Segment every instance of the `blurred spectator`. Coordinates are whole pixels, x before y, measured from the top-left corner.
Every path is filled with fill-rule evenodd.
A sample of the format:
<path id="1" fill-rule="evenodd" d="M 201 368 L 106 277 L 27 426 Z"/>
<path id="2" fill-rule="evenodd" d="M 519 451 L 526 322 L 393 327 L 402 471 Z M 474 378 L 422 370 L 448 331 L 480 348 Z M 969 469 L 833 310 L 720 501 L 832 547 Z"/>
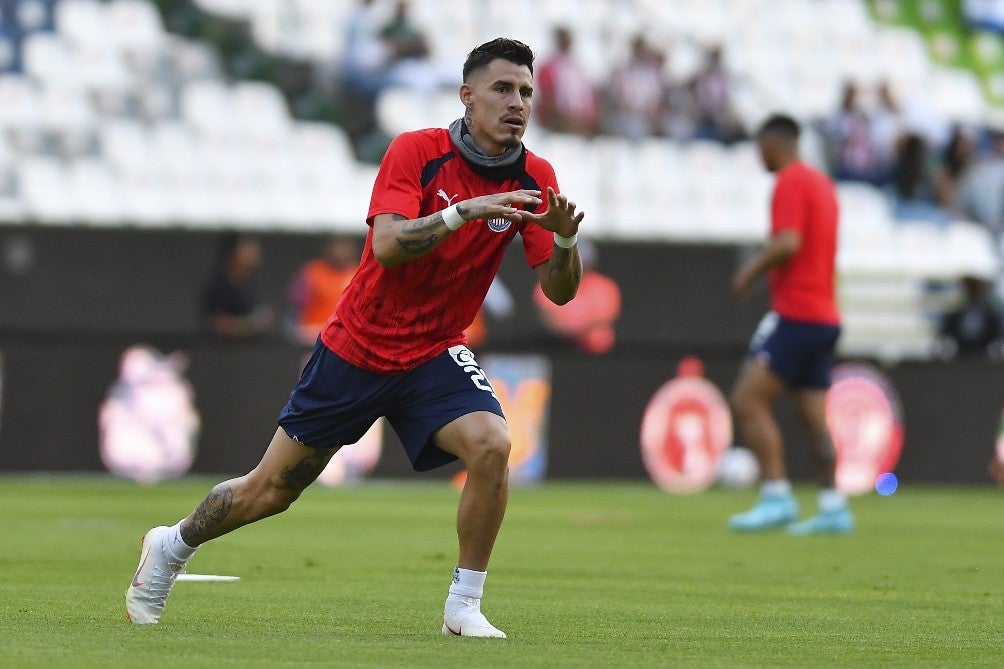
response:
<path id="1" fill-rule="evenodd" d="M 979 158 L 961 178 L 956 189 L 954 204 L 956 209 L 966 218 L 985 225 L 998 236 L 1004 234 L 1004 132 L 997 131 L 990 134 L 990 151 L 984 156 Z"/>
<path id="2" fill-rule="evenodd" d="M 380 34 L 384 41 L 393 45 L 395 61 L 410 58 L 427 58 L 429 54 L 426 38 L 419 27 L 413 23 L 410 17 L 410 6 L 408 1 L 400 0 L 396 5 L 394 14 L 391 20 L 382 27 Z"/>
<path id="3" fill-rule="evenodd" d="M 687 81 L 680 83 L 670 82 L 667 90 L 666 107 L 663 122 L 663 130 L 665 135 L 672 139 L 680 141 L 690 141 L 699 135 L 699 129 L 700 115 L 697 97 L 697 80 L 692 78 Z"/>
<path id="4" fill-rule="evenodd" d="M 312 260 L 302 267 L 290 288 L 289 299 L 298 311 L 294 337 L 298 342 L 313 346 L 322 327 L 335 310 L 344 290 L 354 275 L 359 264 L 360 250 L 355 240 L 346 236 L 334 235 L 326 242 L 321 257 Z"/>
<path id="5" fill-rule="evenodd" d="M 606 96 L 607 116 L 606 125 L 609 132 L 635 141 L 661 133 L 668 87 L 660 59 L 648 46 L 642 36 L 638 35 L 632 40 L 630 57 L 613 71 Z"/>
<path id="6" fill-rule="evenodd" d="M 555 131 L 591 136 L 599 130 L 599 109 L 598 94 L 584 68 L 572 55 L 573 36 L 568 28 L 560 26 L 555 28 L 553 33 L 556 50 L 537 72 L 537 88 L 535 98 L 535 111 L 542 126 Z"/>
<path id="7" fill-rule="evenodd" d="M 394 16 L 386 25 L 378 26 L 374 0 L 361 0 L 349 20 L 343 63 L 344 84 L 352 91 L 374 96 L 387 87 L 398 86 L 427 91 L 448 83 L 454 83 L 456 76 L 451 69 L 448 73 L 431 61 L 425 36 L 409 17 L 409 3 L 405 1 L 397 2 Z"/>
<path id="8" fill-rule="evenodd" d="M 261 249 L 257 239 L 232 233 L 226 236 L 220 243 L 217 263 L 203 298 L 203 315 L 206 328 L 211 334 L 230 339 L 246 338 L 263 334 L 271 329 L 275 321 L 273 309 L 259 299 L 257 287 L 257 276 L 261 261 Z"/>
<path id="9" fill-rule="evenodd" d="M 952 134 L 944 151 L 940 171 L 937 178 L 937 189 L 943 202 L 952 213 L 962 215 L 962 212 L 957 210 L 956 204 L 958 200 L 959 187 L 974 165 L 976 157 L 976 139 L 972 130 L 956 125 L 953 129 Z"/>
<path id="10" fill-rule="evenodd" d="M 380 37 L 377 23 L 378 19 L 374 0 L 360 0 L 348 20 L 345 49 L 342 60 L 344 83 L 349 90 L 374 94 L 384 86 L 383 73 L 391 58 L 391 50 L 388 43 Z"/>
<path id="11" fill-rule="evenodd" d="M 346 24 L 345 46 L 341 61 L 341 80 L 343 104 L 347 111 L 344 121 L 345 129 L 352 141 L 358 158 L 375 160 L 380 152 L 390 140 L 382 135 L 378 125 L 376 115 L 376 97 L 385 84 L 381 74 L 389 57 L 388 47 L 379 36 L 374 0 L 358 0 L 358 4 L 350 15 Z"/>
<path id="12" fill-rule="evenodd" d="M 377 125 L 376 102 L 381 91 L 391 87 L 402 87 L 430 93 L 440 86 L 459 83 L 453 66 L 443 67 L 430 60 L 426 38 L 409 17 L 409 2 L 397 2 L 395 15 L 386 25 L 380 26 L 376 3 L 372 0 L 360 0 L 349 19 L 342 62 L 343 105 L 349 112 L 345 121 L 345 128 L 353 142 L 359 159 L 377 163 L 390 142 Z"/>
<path id="13" fill-rule="evenodd" d="M 893 214 L 898 220 L 909 221 L 920 221 L 946 225 L 949 221 L 948 212 L 937 203 L 939 195 L 936 181 L 935 170 L 926 140 L 920 134 L 910 133 L 900 139 L 898 148 L 894 184 L 894 201 Z"/>
<path id="14" fill-rule="evenodd" d="M 889 183 L 892 177 L 896 160 L 896 150 L 898 140 L 903 132 L 903 123 L 901 113 L 898 105 L 887 82 L 882 82 L 877 89 L 877 102 L 871 114 L 870 132 L 874 155 L 876 172 L 875 181 L 877 185 L 885 185 Z"/>
<path id="15" fill-rule="evenodd" d="M 995 303 L 991 291 L 992 277 L 984 276 L 965 276 L 962 280 L 964 295 L 964 303 L 956 310 L 946 314 L 941 327 L 945 357 L 963 356 L 967 357 L 988 356 L 997 360 L 1002 352 L 1001 344 L 1004 339 L 1004 312 L 999 305 Z"/>
<path id="16" fill-rule="evenodd" d="M 728 144 L 744 139 L 746 134 L 736 114 L 731 101 L 729 76 L 724 67 L 721 46 L 715 46 L 708 51 L 705 63 L 695 78 L 695 89 L 699 122 L 698 137 L 705 139 L 714 139 Z"/>
<path id="17" fill-rule="evenodd" d="M 878 182 L 878 163 L 876 146 L 871 133 L 873 126 L 859 102 L 858 86 L 848 81 L 844 86 L 840 107 L 826 125 L 826 133 L 830 146 L 831 161 L 833 177 L 841 181 L 854 181 L 872 183 Z"/>
<path id="18" fill-rule="evenodd" d="M 615 281 L 595 270 L 597 255 L 595 246 L 583 240 L 579 241 L 579 252 L 583 267 L 583 274 L 576 297 L 565 305 L 557 305 L 547 299 L 538 283 L 534 293 L 534 300 L 544 324 L 548 331 L 562 339 L 573 342 L 580 350 L 593 354 L 607 353 L 614 347 L 616 338 L 614 326 L 621 309 L 621 296 L 619 287 Z"/>

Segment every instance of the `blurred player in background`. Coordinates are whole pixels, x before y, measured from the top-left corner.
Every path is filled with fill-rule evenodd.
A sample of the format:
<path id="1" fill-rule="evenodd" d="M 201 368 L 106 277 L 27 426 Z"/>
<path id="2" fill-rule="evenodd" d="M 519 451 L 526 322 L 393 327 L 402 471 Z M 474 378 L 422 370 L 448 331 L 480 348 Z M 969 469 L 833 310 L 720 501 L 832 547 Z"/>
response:
<path id="1" fill-rule="evenodd" d="M 176 577 L 199 545 L 244 525 L 285 510 L 318 475 L 341 445 L 356 442 L 379 416 L 386 416 L 402 441 L 415 469 L 422 472 L 461 459 L 469 472 L 457 513 L 459 557 L 445 605 L 442 633 L 465 636 L 504 637 L 479 611 L 490 554 L 506 510 L 510 436 L 497 398 L 461 335 L 481 305 L 509 243 L 520 232 L 526 257 L 551 301 L 564 304 L 574 297 L 582 274 L 576 244 L 582 213 L 559 191 L 551 164 L 526 150 L 521 141 L 531 112 L 533 53 L 524 43 L 500 38 L 473 49 L 464 65 L 460 97 L 467 111 L 448 128 L 403 133 L 394 140 L 383 160 L 373 190 L 368 218 L 369 230 L 359 270 L 347 288 L 337 310 L 325 326 L 312 356 L 279 419 L 279 426 L 259 465 L 247 475 L 218 484 L 190 515 L 172 527 L 154 527 L 143 539 L 140 565 L 126 594 L 128 616 L 134 623 L 157 623 Z"/>
<path id="2" fill-rule="evenodd" d="M 345 289 L 358 268 L 360 251 L 355 239 L 342 235 L 333 235 L 327 240 L 321 256 L 305 264 L 298 273 L 289 290 L 290 301 L 297 308 L 297 318 L 295 338 L 298 342 L 313 345 L 326 322 L 335 309 Z"/>
<path id="3" fill-rule="evenodd" d="M 257 281 L 262 258 L 261 244 L 255 238 L 237 234 L 228 234 L 220 241 L 216 266 L 205 290 L 202 306 L 203 318 L 207 331 L 214 336 L 229 339 L 241 339 L 259 336 L 271 330 L 275 322 L 274 309 L 260 299 Z"/>
<path id="4" fill-rule="evenodd" d="M 751 343 L 750 356 L 733 389 L 732 402 L 741 434 L 759 460 L 762 482 L 760 497 L 753 509 L 730 518 L 729 527 L 741 531 L 757 531 L 786 525 L 790 533 L 850 532 L 854 523 L 845 495 L 835 488 L 836 454 L 826 420 L 826 392 L 829 387 L 835 346 L 840 333 L 840 314 L 836 303 L 834 279 L 837 242 L 838 210 L 835 187 L 828 177 L 800 161 L 798 149 L 799 127 L 792 118 L 778 114 L 768 119 L 757 133 L 757 142 L 765 167 L 777 176 L 771 207 L 772 236 L 765 250 L 736 273 L 732 289 L 745 300 L 755 279 L 767 273 L 772 309 L 761 323 Z M 818 515 L 797 524 L 798 507 L 786 474 L 781 433 L 772 413 L 772 404 L 785 389 L 792 391 L 797 411 L 812 443 L 820 485 Z"/>

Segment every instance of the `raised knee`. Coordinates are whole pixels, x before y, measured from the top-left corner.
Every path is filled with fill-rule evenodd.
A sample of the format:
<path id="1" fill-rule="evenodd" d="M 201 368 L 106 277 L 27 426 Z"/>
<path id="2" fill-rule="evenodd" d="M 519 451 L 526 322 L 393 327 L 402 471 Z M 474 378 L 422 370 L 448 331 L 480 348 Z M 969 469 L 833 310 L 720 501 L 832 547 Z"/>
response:
<path id="1" fill-rule="evenodd" d="M 469 469 L 504 470 L 507 466 L 511 447 L 511 443 L 507 435 L 496 434 L 482 436 L 467 449 L 468 455 L 465 463 Z"/>

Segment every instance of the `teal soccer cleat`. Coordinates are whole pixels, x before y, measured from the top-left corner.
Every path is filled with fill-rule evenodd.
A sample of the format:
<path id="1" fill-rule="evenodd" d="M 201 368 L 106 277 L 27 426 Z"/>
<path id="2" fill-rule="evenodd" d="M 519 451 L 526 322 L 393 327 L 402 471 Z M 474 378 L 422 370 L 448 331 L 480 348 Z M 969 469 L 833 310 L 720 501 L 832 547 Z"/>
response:
<path id="1" fill-rule="evenodd" d="M 789 534 L 801 536 L 813 534 L 845 534 L 851 532 L 854 528 L 854 521 L 853 516 L 848 507 L 829 511 L 821 511 L 816 515 L 804 521 L 791 524 L 787 529 Z"/>
<path id="2" fill-rule="evenodd" d="M 786 526 L 796 520 L 798 516 L 798 503 L 790 493 L 779 495 L 766 495 L 762 494 L 754 507 L 748 511 L 732 516 L 728 522 L 728 527 L 733 530 L 745 532 L 753 532 Z"/>

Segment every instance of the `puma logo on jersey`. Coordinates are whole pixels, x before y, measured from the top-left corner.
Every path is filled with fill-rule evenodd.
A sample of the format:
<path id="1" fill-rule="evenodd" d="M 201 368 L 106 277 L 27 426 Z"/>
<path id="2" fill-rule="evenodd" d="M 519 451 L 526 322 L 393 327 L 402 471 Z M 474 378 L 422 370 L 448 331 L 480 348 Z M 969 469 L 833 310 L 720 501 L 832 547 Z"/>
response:
<path id="1" fill-rule="evenodd" d="M 442 198 L 446 201 L 447 205 L 451 205 L 453 199 L 457 198 L 459 194 L 456 194 L 451 197 L 448 197 L 446 192 L 442 189 L 439 189 L 438 196 Z"/>

